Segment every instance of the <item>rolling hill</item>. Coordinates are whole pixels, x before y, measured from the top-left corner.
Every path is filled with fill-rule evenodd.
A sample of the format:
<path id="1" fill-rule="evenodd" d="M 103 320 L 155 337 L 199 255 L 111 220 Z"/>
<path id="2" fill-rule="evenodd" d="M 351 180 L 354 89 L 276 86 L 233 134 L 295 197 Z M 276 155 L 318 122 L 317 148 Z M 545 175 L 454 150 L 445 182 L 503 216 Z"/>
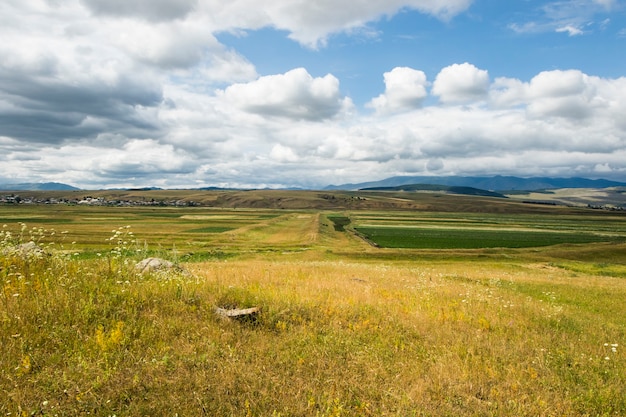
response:
<path id="1" fill-rule="evenodd" d="M 491 191 L 464 186 L 450 186 L 427 184 L 408 184 L 410 185 L 405 185 L 393 187 L 374 187 L 361 189 L 361 191 L 402 191 L 409 192 L 413 191 L 432 192 L 443 192 L 455 194 L 474 196 L 496 197 L 499 198 L 507 198 L 505 195 Z"/>

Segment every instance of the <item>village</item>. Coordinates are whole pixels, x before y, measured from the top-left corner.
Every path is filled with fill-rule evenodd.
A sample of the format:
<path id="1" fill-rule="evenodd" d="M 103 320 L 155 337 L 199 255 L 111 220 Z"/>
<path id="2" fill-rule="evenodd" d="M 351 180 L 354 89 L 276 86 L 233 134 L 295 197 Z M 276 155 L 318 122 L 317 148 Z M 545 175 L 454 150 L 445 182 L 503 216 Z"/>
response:
<path id="1" fill-rule="evenodd" d="M 0 204 L 33 204 L 42 205 L 51 204 L 101 206 L 166 206 L 183 207 L 198 206 L 199 204 L 193 201 L 179 200 L 157 200 L 153 199 L 145 200 L 134 200 L 106 199 L 102 197 L 88 197 L 72 199 L 63 198 L 43 197 L 21 196 L 13 193 L 12 194 L 0 195 Z"/>

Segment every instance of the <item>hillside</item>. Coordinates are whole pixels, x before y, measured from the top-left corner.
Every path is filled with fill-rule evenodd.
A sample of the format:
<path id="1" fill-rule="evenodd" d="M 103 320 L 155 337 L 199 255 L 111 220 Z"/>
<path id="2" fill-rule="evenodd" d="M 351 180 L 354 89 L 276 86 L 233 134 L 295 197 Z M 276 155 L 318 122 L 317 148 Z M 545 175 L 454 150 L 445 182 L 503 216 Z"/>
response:
<path id="1" fill-rule="evenodd" d="M 375 187 L 362 189 L 359 191 L 387 191 L 424 192 L 442 192 L 454 194 L 474 196 L 480 196 L 502 198 L 507 198 L 505 195 L 491 191 L 464 186 L 448 186 L 429 184 L 410 184 L 394 187 Z"/>
<path id="2" fill-rule="evenodd" d="M 564 213 L 580 213 L 581 208 L 570 208 L 562 206 L 558 201 L 548 204 L 532 195 L 516 195 L 506 199 L 500 197 L 453 194 L 447 192 L 365 191 L 298 191 L 276 190 L 222 191 L 177 190 L 108 190 L 104 191 L 27 191 L 13 192 L 9 195 L 0 195 L 0 204 L 76 204 L 98 206 L 178 206 L 244 209 L 287 209 L 310 210 L 396 210 L 491 213 L 540 213 L 560 211 Z M 611 195 L 622 199 L 621 207 L 626 207 L 626 193 L 616 193 Z M 594 205 L 602 205 L 600 200 L 594 198 Z M 548 194 L 540 194 L 547 198 Z"/>
<path id="3" fill-rule="evenodd" d="M 517 192 L 507 193 L 507 197 L 515 200 L 529 202 L 537 202 L 549 204 L 556 204 L 572 206 L 611 207 L 617 207 L 626 208 L 626 187 L 612 187 L 608 188 L 568 188 L 539 191 Z"/>

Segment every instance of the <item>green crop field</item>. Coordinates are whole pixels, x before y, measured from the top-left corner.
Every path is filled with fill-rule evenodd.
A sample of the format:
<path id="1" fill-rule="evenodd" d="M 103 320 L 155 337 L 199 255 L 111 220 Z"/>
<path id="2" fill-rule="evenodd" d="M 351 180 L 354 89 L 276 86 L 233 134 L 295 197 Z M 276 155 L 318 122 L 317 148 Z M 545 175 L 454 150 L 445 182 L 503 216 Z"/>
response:
<path id="1" fill-rule="evenodd" d="M 374 213 L 360 212 L 353 215 L 352 226 L 357 233 L 380 247 L 391 248 L 440 249 L 520 248 L 538 247 L 562 244 L 581 244 L 597 242 L 623 242 L 626 238 L 626 226 L 621 217 L 601 216 L 597 217 L 533 215 L 523 214 L 494 216 L 490 213 L 471 214 L 465 213 L 450 214 L 430 213 L 407 214 L 399 213 Z"/>
<path id="2" fill-rule="evenodd" d="M 626 416 L 626 217 L 623 213 L 527 205 L 477 197 L 446 197 L 364 193 L 254 192 L 203 195 L 194 191 L 193 200 L 225 206 L 93 206 L 62 204 L 17 204 L 0 206 L 0 415 L 119 415 L 300 416 Z M 142 259 L 155 256 L 173 262 L 173 268 L 142 273 L 134 266 Z M 230 309 L 254 309 L 255 314 L 238 319 L 218 313 Z M 183 191 L 171 191 L 166 198 L 184 199 Z M 136 198 L 158 198 L 156 190 Z"/>
<path id="3" fill-rule="evenodd" d="M 547 246 L 559 244 L 572 243 L 576 244 L 609 241 L 624 241 L 624 237 L 614 236 L 605 236 L 588 233 L 572 233 L 558 232 L 515 230 L 465 230 L 442 228 L 371 227 L 357 227 L 357 231 L 381 247 L 392 248 L 452 249 L 472 249 L 500 247 L 505 248 L 518 248 Z"/>

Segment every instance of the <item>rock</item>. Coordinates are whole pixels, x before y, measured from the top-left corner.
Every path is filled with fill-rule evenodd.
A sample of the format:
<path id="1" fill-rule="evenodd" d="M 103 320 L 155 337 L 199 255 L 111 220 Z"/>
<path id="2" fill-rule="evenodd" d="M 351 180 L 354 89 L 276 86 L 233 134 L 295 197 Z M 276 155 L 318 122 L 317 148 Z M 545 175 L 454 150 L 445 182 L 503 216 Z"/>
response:
<path id="1" fill-rule="evenodd" d="M 218 307 L 214 309 L 217 316 L 225 320 L 232 320 L 241 323 L 257 324 L 258 316 L 260 312 L 260 307 L 254 307 L 241 309 L 237 308 L 230 308 L 230 309 Z"/>
<path id="2" fill-rule="evenodd" d="M 2 252 L 5 256 L 10 254 L 17 255 L 23 257 L 42 257 L 45 253 L 43 249 L 34 242 L 30 241 L 31 242 L 24 243 L 11 247 L 3 249 Z"/>
<path id="3" fill-rule="evenodd" d="M 260 307 L 254 307 L 243 309 L 226 309 L 219 307 L 215 308 L 215 313 L 223 317 L 232 318 L 238 318 L 246 316 L 251 316 L 255 315 L 260 312 Z"/>
<path id="4" fill-rule="evenodd" d="M 143 260 L 137 263 L 135 267 L 140 273 L 147 273 L 156 271 L 160 271 L 176 269 L 176 266 L 172 262 L 159 258 L 154 257 L 150 257 Z"/>

